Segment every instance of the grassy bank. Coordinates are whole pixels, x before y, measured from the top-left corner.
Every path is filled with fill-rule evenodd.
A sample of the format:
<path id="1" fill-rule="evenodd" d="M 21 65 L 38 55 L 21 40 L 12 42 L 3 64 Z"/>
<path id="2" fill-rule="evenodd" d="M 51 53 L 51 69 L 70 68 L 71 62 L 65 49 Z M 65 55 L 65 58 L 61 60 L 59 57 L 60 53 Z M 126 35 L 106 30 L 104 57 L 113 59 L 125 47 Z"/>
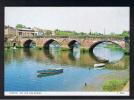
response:
<path id="1" fill-rule="evenodd" d="M 126 70 L 121 70 L 115 71 L 117 70 L 112 71 L 109 73 L 102 74 L 94 78 L 93 81 L 90 81 L 91 77 L 87 77 L 89 78 L 89 81 L 87 81 L 87 86 L 84 86 L 83 84 L 83 91 L 91 91 L 91 92 L 95 91 L 111 92 L 107 90 L 107 91 L 106 90 L 104 91 L 103 87 L 106 82 L 114 80 L 129 80 L 129 70 L 128 69 Z M 123 88 L 122 87 L 121 92 L 122 90 L 123 89 L 126 87 L 127 87 L 127 89 L 126 92 L 129 88 L 129 86 L 128 82 L 125 86 L 124 84 Z M 113 92 L 116 92 L 116 90 L 114 91 L 113 89 Z M 127 85 L 128 84 L 128 85 L 128 86 Z"/>
<path id="2" fill-rule="evenodd" d="M 117 70 L 124 70 L 129 68 L 130 63 L 129 58 L 131 56 L 127 55 L 124 55 L 124 57 L 118 61 L 116 62 L 107 63 L 105 67 L 108 69 Z"/>
<path id="3" fill-rule="evenodd" d="M 108 44 L 104 47 L 107 48 L 109 48 L 114 51 L 115 50 L 122 50 L 122 49 L 119 45 L 113 44 Z"/>
<path id="4" fill-rule="evenodd" d="M 115 44 L 114 45 L 112 44 L 108 44 L 107 43 L 106 48 L 110 48 L 112 50 L 122 50 L 122 48 Z M 123 50 L 126 55 L 129 55 L 129 43 L 126 43 L 126 48 L 124 49 Z"/>
<path id="5" fill-rule="evenodd" d="M 104 87 L 102 87 L 104 91 L 121 91 L 128 82 L 128 79 L 120 80 L 115 79 L 107 81 L 106 81 L 103 86 Z"/>

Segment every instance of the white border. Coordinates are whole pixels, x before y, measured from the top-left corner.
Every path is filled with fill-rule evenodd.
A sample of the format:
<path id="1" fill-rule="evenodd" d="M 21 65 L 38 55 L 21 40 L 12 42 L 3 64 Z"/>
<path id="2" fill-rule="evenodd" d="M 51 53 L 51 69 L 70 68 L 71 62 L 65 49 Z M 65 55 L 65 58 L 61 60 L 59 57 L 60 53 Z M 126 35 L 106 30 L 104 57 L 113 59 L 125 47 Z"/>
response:
<path id="1" fill-rule="evenodd" d="M 129 92 L 47 92 L 33 91 L 21 91 L 23 92 L 17 91 L 13 91 L 11 92 L 4 92 L 4 95 L 7 96 L 129 96 Z"/>

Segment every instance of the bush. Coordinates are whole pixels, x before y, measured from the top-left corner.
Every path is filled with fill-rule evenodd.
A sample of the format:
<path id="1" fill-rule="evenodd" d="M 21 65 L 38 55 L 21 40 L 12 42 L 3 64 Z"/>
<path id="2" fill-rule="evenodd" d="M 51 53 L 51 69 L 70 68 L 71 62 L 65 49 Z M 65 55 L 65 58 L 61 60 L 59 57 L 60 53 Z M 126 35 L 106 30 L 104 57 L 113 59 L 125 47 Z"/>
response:
<path id="1" fill-rule="evenodd" d="M 104 91 L 121 91 L 128 81 L 129 80 L 117 80 L 113 79 L 115 80 L 111 80 L 104 83 L 103 88 Z"/>

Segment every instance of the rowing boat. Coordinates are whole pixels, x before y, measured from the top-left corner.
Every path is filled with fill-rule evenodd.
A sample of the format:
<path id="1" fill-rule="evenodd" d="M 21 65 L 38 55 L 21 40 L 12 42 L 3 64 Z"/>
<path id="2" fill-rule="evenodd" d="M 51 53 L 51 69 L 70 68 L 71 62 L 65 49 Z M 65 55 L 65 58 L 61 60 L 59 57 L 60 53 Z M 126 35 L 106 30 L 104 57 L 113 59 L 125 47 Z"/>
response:
<path id="1" fill-rule="evenodd" d="M 63 71 L 63 69 L 61 68 L 50 68 L 52 69 L 42 70 L 37 71 L 37 73 L 42 74 L 51 74 L 62 73 Z"/>

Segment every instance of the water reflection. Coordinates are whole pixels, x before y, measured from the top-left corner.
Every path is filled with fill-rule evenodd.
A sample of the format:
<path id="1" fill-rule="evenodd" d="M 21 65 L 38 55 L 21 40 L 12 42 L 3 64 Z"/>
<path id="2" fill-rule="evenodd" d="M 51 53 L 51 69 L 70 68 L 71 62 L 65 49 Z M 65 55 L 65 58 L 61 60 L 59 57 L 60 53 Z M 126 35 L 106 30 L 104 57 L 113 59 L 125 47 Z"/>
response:
<path id="1" fill-rule="evenodd" d="M 123 58 L 124 54 L 123 50 L 117 45 L 113 44 L 114 43 L 105 42 L 103 43 L 101 43 L 96 46 L 93 50 L 94 55 L 98 58 L 100 59 L 104 59 L 107 60 L 112 63 L 112 62 L 116 62 L 121 60 Z"/>
<path id="2" fill-rule="evenodd" d="M 76 40 L 73 44 L 72 42 L 72 47 L 70 44 L 71 50 L 69 54 L 70 59 L 75 60 L 79 60 L 80 58 L 80 45 Z"/>
<path id="3" fill-rule="evenodd" d="M 5 50 L 5 55 L 4 60 L 5 58 L 5 64 L 10 63 L 15 60 L 20 61 L 22 61 L 24 59 L 30 59 L 34 61 L 34 62 L 38 62 L 43 64 L 66 65 L 70 65 L 76 67 L 93 67 L 94 64 L 99 63 L 100 63 L 91 53 L 87 52 L 80 52 L 80 50 L 79 48 L 75 48 L 71 51 L 62 51 L 59 49 L 50 48 L 50 50 L 46 50 L 28 49 L 18 49 L 14 50 L 10 49 L 9 50 Z M 126 66 L 125 65 L 128 60 L 130 59 L 128 57 L 127 60 L 123 60 L 126 58 L 124 56 L 123 58 L 124 52 L 123 54 L 122 50 L 110 50 L 104 47 L 104 45 L 102 45 L 98 47 L 95 47 L 94 51 L 97 56 L 100 56 L 105 58 L 106 59 L 108 58 L 111 62 L 119 60 L 118 62 L 114 62 L 116 63 L 120 62 L 120 65 Z M 104 53 L 104 48 L 105 50 L 105 52 Z M 126 67 L 121 67 L 124 68 Z"/>
<path id="4" fill-rule="evenodd" d="M 48 50 L 44 50 L 44 54 L 47 58 L 52 59 L 54 59 L 54 55 L 52 55 L 52 53 Z"/>
<path id="5" fill-rule="evenodd" d="M 93 89 L 96 91 L 101 91 L 102 83 L 104 80 L 111 79 L 111 76 L 107 78 L 103 78 L 102 76 L 105 76 L 110 74 L 114 74 L 114 77 L 118 78 L 118 79 L 130 76 L 128 75 L 128 70 L 124 70 L 129 68 L 129 56 L 125 55 L 121 60 L 113 64 L 107 64 L 105 69 L 95 70 L 94 69 L 93 65 L 97 63 L 101 63 L 94 59 L 94 58 L 91 53 L 87 52 L 80 52 L 80 48 L 75 48 L 71 51 L 62 51 L 59 49 L 53 49 L 56 48 L 52 46 L 49 50 L 26 49 L 19 49 L 13 50 L 11 49 L 5 50 L 4 60 L 5 62 L 5 88 L 3 88 L 7 91 L 82 91 L 83 86 L 84 86 L 85 82 L 94 83 L 90 85 L 96 88 Z M 45 75 L 37 75 L 37 71 L 39 70 L 53 68 L 59 68 L 59 67 L 64 69 L 64 73 L 56 75 L 50 75 L 50 77 L 45 77 Z M 97 52 L 101 52 L 102 55 L 104 53 L 103 49 L 102 52 L 100 49 L 96 49 Z M 116 52 L 111 50 L 107 52 Z M 98 81 L 96 83 L 96 80 L 100 80 Z M 118 53 L 117 56 L 119 56 Z"/>
<path id="6" fill-rule="evenodd" d="M 32 55 L 31 49 L 25 48 L 23 49 L 24 51 L 25 56 L 29 57 L 29 59 Z"/>
<path id="7" fill-rule="evenodd" d="M 76 60 L 79 60 L 80 58 L 80 48 L 73 48 L 73 55 Z"/>
<path id="8" fill-rule="evenodd" d="M 25 59 L 29 59 L 33 61 L 33 62 L 37 62 L 39 63 L 51 65 L 51 64 L 56 65 L 54 64 L 63 65 L 70 65 L 76 67 L 93 67 L 94 64 L 99 63 L 101 63 L 93 57 L 89 52 L 84 52 L 86 53 L 81 52 L 78 50 L 74 51 L 76 52 L 68 51 L 52 51 L 44 50 L 28 49 L 30 50 L 26 49 L 16 49 L 15 53 L 11 48 L 10 50 L 6 50 L 5 52 L 5 56 L 4 58 L 5 64 L 9 64 L 13 62 L 12 61 L 16 60 L 17 61 L 23 61 Z M 129 57 L 125 58 L 126 56 L 121 59 L 121 60 L 115 63 L 120 63 L 120 65 L 125 66 L 121 68 L 126 68 L 125 63 L 126 65 L 128 61 L 129 63 Z M 118 68 L 122 67 L 120 66 L 116 67 Z M 127 58 L 128 60 L 126 60 Z"/>
<path id="9" fill-rule="evenodd" d="M 40 50 L 32 49 L 26 50 L 20 49 L 16 49 L 16 53 L 13 53 L 12 49 L 10 50 L 5 51 L 5 63 L 8 63 L 6 62 L 11 63 L 13 58 L 13 60 L 15 60 L 32 59 L 30 60 L 36 61 L 42 63 L 55 64 L 66 65 L 81 66 L 81 67 L 84 66 L 94 66 L 92 65 L 96 63 L 99 62 L 95 60 L 88 52 L 84 53 L 81 53 L 81 55 L 79 56 L 79 54 L 80 52 L 79 51 L 77 56 L 77 53 L 75 53 L 75 55 L 73 55 L 73 52 L 69 51 L 54 51 L 56 52 L 52 51 L 53 52 L 46 50 Z M 80 57 L 80 58 L 79 59 L 81 60 L 75 60 L 75 57 L 74 56 L 76 55 L 76 59 L 78 56 Z M 73 62 L 75 61 L 76 63 Z"/>

